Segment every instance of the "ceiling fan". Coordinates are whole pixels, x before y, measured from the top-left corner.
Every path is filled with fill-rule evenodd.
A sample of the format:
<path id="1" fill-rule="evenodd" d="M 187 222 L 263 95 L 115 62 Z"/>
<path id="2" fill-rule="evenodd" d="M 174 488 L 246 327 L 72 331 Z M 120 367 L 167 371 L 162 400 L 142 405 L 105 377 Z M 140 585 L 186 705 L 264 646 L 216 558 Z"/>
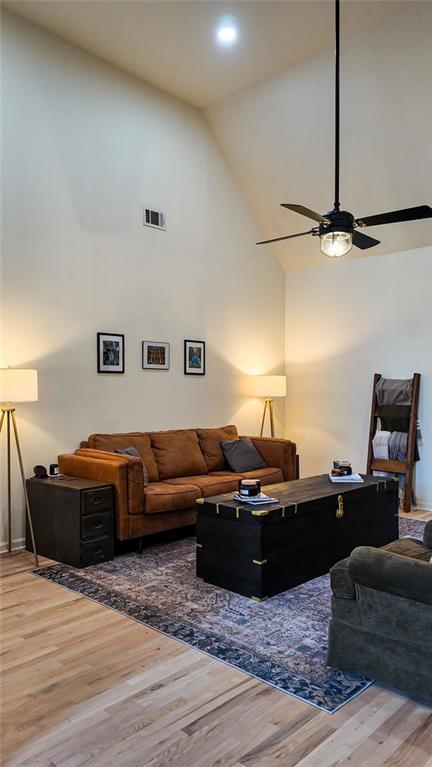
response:
<path id="1" fill-rule="evenodd" d="M 317 222 L 318 225 L 307 231 L 263 241 L 256 243 L 258 245 L 271 243 L 307 235 L 320 236 L 320 250 L 329 257 L 339 257 L 348 253 L 354 245 L 361 249 L 367 249 L 379 244 L 379 241 L 359 231 L 359 228 L 399 222 L 423 219 L 432 217 L 432 208 L 428 205 L 423 205 L 390 212 L 357 218 L 351 213 L 340 209 L 339 190 L 340 144 L 340 0 L 335 0 L 335 40 L 336 44 L 335 67 L 335 198 L 333 210 L 323 214 L 318 213 L 302 205 L 282 203 L 281 206 L 305 216 Z"/>

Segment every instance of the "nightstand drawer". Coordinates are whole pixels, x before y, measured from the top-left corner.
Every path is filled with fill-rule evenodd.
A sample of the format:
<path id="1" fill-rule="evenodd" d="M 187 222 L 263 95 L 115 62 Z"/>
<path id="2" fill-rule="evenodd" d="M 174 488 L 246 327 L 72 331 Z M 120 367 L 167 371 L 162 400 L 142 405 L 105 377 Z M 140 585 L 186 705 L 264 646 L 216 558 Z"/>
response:
<path id="1" fill-rule="evenodd" d="M 82 493 L 82 515 L 91 514 L 99 511 L 112 509 L 113 496 L 111 487 L 104 488 L 88 490 Z"/>
<path id="2" fill-rule="evenodd" d="M 81 543 L 81 566 L 83 567 L 112 559 L 113 555 L 113 541 L 112 537 L 107 536 L 87 541 Z"/>
<path id="3" fill-rule="evenodd" d="M 113 530 L 113 519 L 111 511 L 95 514 L 89 514 L 82 517 L 81 524 L 81 538 L 83 539 L 99 537 L 107 535 L 112 536 Z"/>

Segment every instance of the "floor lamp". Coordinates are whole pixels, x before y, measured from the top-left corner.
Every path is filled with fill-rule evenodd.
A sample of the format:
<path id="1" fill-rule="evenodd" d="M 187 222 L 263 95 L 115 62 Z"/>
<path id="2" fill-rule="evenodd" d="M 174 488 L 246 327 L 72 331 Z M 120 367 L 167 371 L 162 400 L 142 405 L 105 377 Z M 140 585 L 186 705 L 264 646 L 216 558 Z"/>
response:
<path id="1" fill-rule="evenodd" d="M 267 410 L 269 414 L 271 435 L 275 437 L 273 406 L 273 399 L 277 397 L 286 397 L 286 376 L 280 375 L 254 376 L 252 380 L 253 384 L 253 396 L 265 398 L 263 414 L 262 418 L 260 436 L 264 435 L 263 434 Z"/>
<path id="2" fill-rule="evenodd" d="M 8 552 L 12 552 L 12 515 L 11 492 L 11 423 L 15 440 L 25 500 L 28 527 L 31 539 L 36 568 L 39 564 L 36 548 L 25 478 L 22 456 L 19 439 L 14 404 L 24 402 L 38 401 L 38 390 L 37 371 L 30 369 L 18 369 L 9 367 L 0 369 L 0 399 L 1 405 L 0 428 L 0 434 L 6 418 L 7 459 L 7 487 L 8 509 Z"/>

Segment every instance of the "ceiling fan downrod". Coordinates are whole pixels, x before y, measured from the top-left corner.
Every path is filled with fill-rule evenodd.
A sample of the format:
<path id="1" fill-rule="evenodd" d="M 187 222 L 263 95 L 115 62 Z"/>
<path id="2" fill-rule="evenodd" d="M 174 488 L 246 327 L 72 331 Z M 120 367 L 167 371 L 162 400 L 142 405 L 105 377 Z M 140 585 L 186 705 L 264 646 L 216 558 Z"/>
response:
<path id="1" fill-rule="evenodd" d="M 334 211 L 340 210 L 339 189 L 340 148 L 340 0 L 335 0 L 335 188 Z"/>

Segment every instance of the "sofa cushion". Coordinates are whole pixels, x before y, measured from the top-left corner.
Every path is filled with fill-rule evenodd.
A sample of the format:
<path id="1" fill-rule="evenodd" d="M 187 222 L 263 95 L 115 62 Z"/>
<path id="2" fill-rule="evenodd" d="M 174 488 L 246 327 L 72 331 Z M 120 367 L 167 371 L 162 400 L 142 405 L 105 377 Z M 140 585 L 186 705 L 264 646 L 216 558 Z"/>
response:
<path id="1" fill-rule="evenodd" d="M 131 433 L 97 434 L 90 435 L 88 442 L 89 448 L 113 452 L 118 448 L 123 449 L 130 447 L 134 447 L 138 452 L 147 471 L 148 477 L 150 482 L 158 481 L 159 478 L 157 465 L 155 459 L 152 449 L 150 435 L 142 432 L 133 432 Z"/>
<path id="2" fill-rule="evenodd" d="M 200 490 L 195 486 L 189 483 L 180 486 L 169 484 L 165 482 L 155 482 L 149 484 L 144 490 L 144 513 L 155 513 L 166 512 L 190 508 L 195 508 L 196 499 L 201 496 Z"/>
<path id="3" fill-rule="evenodd" d="M 425 562 L 429 562 L 432 555 L 432 551 L 417 539 L 409 538 L 402 538 L 385 545 L 381 548 L 387 551 L 412 558 L 421 560 Z"/>
<path id="4" fill-rule="evenodd" d="M 200 448 L 195 430 L 180 430 L 164 431 L 151 433 L 151 442 L 159 473 L 159 479 L 164 480 L 174 477 L 207 474 L 207 466 Z"/>
<path id="5" fill-rule="evenodd" d="M 174 487 L 178 487 L 183 485 L 187 482 L 198 487 L 201 495 L 205 497 L 219 494 L 232 492 L 238 490 L 238 483 L 240 475 L 226 474 L 221 474 L 217 476 L 213 475 L 200 475 L 190 476 L 186 478 L 182 477 L 172 478 L 166 481 Z"/>
<path id="6" fill-rule="evenodd" d="M 221 446 L 227 463 L 232 470 L 236 472 L 240 472 L 263 468 L 267 465 L 260 454 L 249 438 L 242 438 L 237 440 L 222 441 Z"/>
<path id="7" fill-rule="evenodd" d="M 257 469 L 245 472 L 237 472 L 221 471 L 209 472 L 209 476 L 220 476 L 231 477 L 238 480 L 243 479 L 260 479 L 262 485 L 284 482 L 282 470 L 274 467 L 266 467 L 261 469 Z"/>
<path id="8" fill-rule="evenodd" d="M 257 469 L 250 471 L 241 472 L 243 478 L 248 479 L 259 479 L 262 485 L 266 485 L 271 484 L 282 482 L 284 481 L 282 469 L 271 467 L 264 467 L 266 468 Z"/>
<path id="9" fill-rule="evenodd" d="M 238 434 L 236 426 L 232 425 L 218 428 L 196 429 L 199 443 L 201 449 L 209 471 L 224 470 L 227 466 L 221 445 L 221 441 L 238 440 Z"/>

